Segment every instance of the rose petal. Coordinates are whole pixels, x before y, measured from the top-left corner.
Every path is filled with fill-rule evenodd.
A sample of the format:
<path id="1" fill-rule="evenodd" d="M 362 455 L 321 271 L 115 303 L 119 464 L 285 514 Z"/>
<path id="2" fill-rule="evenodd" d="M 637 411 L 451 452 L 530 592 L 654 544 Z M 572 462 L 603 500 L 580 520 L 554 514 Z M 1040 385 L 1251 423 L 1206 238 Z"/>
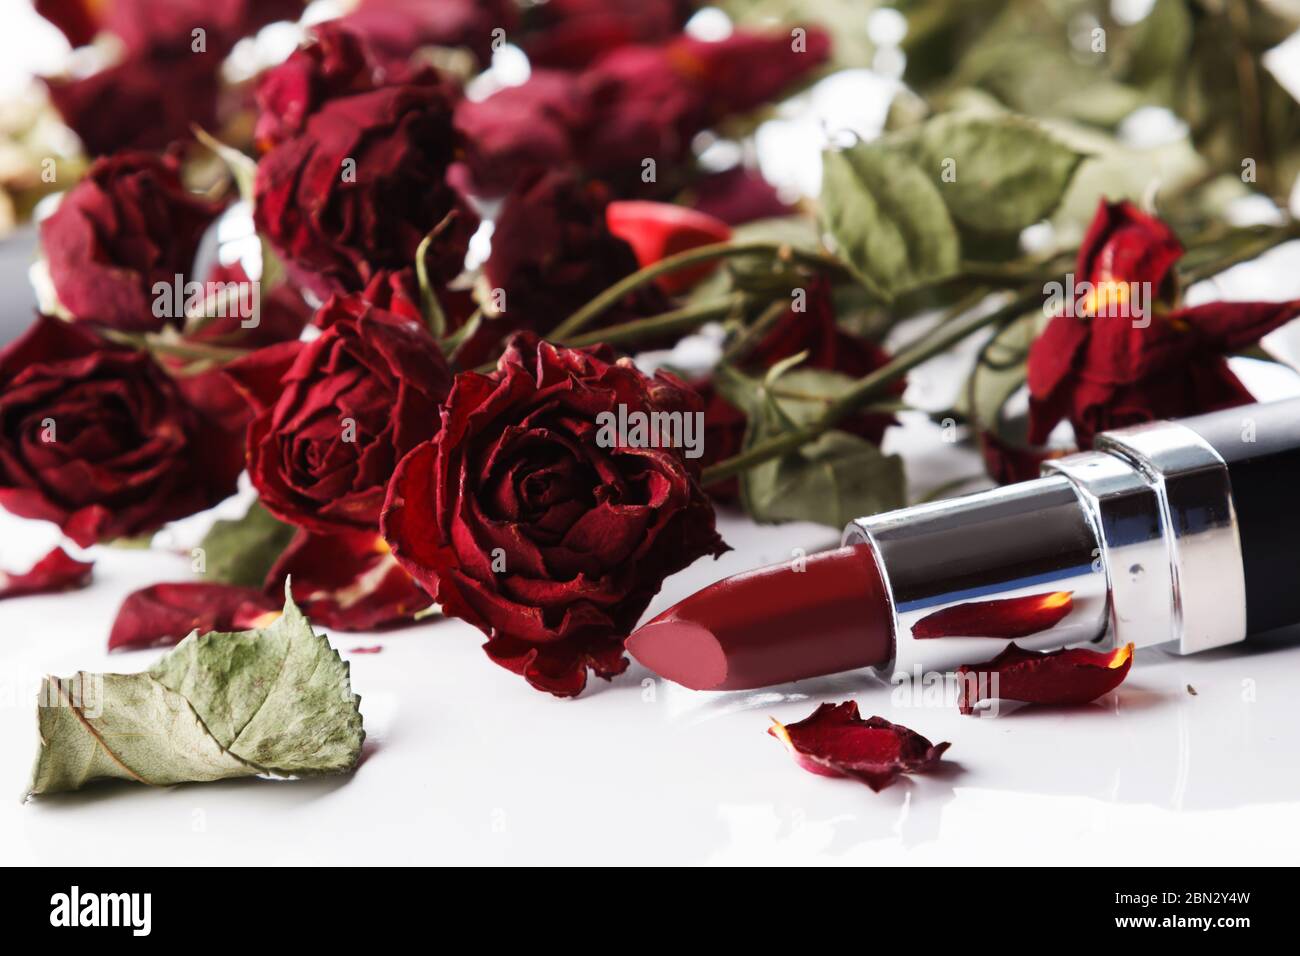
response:
<path id="1" fill-rule="evenodd" d="M 326 535 L 300 530 L 269 572 L 265 587 L 268 598 L 283 592 L 285 577 L 291 578 L 295 599 L 308 617 L 319 625 L 346 631 L 365 631 L 413 623 L 416 614 L 430 606 L 430 599 L 400 566 L 381 537 L 374 533 L 350 532 Z"/>
<path id="2" fill-rule="evenodd" d="M 0 570 L 0 600 L 19 596 L 52 593 L 82 588 L 89 584 L 94 563 L 77 561 L 66 553 L 63 548 L 57 546 L 25 573 L 7 573 Z"/>
<path id="3" fill-rule="evenodd" d="M 950 637 L 986 637 L 1010 639 L 1024 637 L 1049 629 L 1069 615 L 1073 608 L 1072 591 L 1057 591 L 1006 599 L 967 602 L 946 608 L 928 615 L 913 625 L 912 636 L 920 640 Z"/>
<path id="4" fill-rule="evenodd" d="M 108 645 L 110 650 L 169 646 L 180 642 L 193 631 L 235 631 L 255 627 L 274 619 L 282 605 L 253 588 L 195 582 L 157 584 L 134 592 L 125 599 L 114 622 Z"/>
<path id="5" fill-rule="evenodd" d="M 935 745 L 911 729 L 876 716 L 864 720 L 860 719 L 856 702 L 850 701 L 840 704 L 823 703 L 808 717 L 794 724 L 783 725 L 774 719 L 768 733 L 782 742 L 802 768 L 817 775 L 858 778 L 877 792 L 905 773 L 922 773 L 931 770 L 951 744 L 944 742 Z"/>
<path id="6" fill-rule="evenodd" d="M 1028 651 L 1012 643 L 996 657 L 984 663 L 961 666 L 957 672 L 961 686 L 959 709 L 964 714 L 970 714 L 981 700 L 1001 699 L 1041 704 L 1075 705 L 1088 703 L 1121 685 L 1131 668 L 1134 644 L 1106 653 L 1077 648 L 1046 652 Z"/>

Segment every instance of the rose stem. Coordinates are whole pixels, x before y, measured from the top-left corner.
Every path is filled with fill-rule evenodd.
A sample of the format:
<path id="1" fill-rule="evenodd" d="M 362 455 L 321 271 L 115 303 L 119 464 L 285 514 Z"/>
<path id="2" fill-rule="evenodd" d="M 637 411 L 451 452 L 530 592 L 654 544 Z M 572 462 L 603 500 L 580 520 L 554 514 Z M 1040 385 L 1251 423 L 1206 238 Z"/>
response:
<path id="1" fill-rule="evenodd" d="M 742 306 L 746 297 L 742 294 L 736 293 L 719 300 L 689 305 L 682 308 L 657 315 L 597 330 L 565 340 L 552 336 L 552 340 L 567 347 L 583 347 L 596 344 L 624 345 L 642 339 L 664 334 L 691 331 L 711 320 L 724 317 Z"/>
<path id="2" fill-rule="evenodd" d="M 771 329 L 791 308 L 791 303 L 782 298 L 770 304 L 764 312 L 738 335 L 733 343 L 724 350 L 720 362 L 734 365 L 756 347 Z"/>
<path id="3" fill-rule="evenodd" d="M 757 240 L 743 243 L 721 243 L 698 247 L 667 257 L 628 276 L 603 291 L 554 329 L 550 335 L 552 339 L 560 341 L 573 336 L 601 314 L 619 302 L 630 293 L 663 275 L 701 263 L 724 258 L 769 253 L 788 261 L 798 261 L 833 271 L 844 271 L 846 267 L 840 260 L 826 254 L 796 248 L 786 243 L 764 240 Z"/>
<path id="4" fill-rule="evenodd" d="M 1015 319 L 1044 298 L 1042 287 L 1024 289 L 1012 302 L 986 315 L 974 315 L 944 323 L 930 336 L 901 350 L 891 362 L 862 378 L 817 419 L 803 426 L 758 443 L 740 454 L 724 460 L 704 470 L 701 481 L 705 486 L 732 477 L 747 469 L 777 458 L 798 448 L 831 428 L 838 422 L 866 405 L 889 385 L 918 365 L 937 355 L 983 328 Z M 1269 248 L 1296 237 L 1300 224 L 1290 223 L 1262 234 L 1259 241 L 1246 249 L 1239 249 L 1196 270 L 1207 278 L 1231 266 L 1258 256 Z"/>

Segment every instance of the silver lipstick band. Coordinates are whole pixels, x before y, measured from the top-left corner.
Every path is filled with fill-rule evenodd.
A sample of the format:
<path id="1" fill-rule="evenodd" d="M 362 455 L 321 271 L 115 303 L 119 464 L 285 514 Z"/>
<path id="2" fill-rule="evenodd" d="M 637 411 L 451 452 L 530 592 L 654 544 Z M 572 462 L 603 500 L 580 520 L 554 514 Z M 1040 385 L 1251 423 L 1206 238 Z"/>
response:
<path id="1" fill-rule="evenodd" d="M 978 611 L 1012 607 L 987 603 L 1019 599 L 1062 605 L 1061 594 L 1069 592 L 1068 613 L 1041 629 L 1014 637 L 1021 647 L 1043 650 L 1086 642 L 1100 649 L 1128 644 L 1147 646 L 1170 643 L 1182 654 L 1243 641 L 1246 635 L 1246 599 L 1241 547 L 1226 464 L 1208 443 L 1192 430 L 1176 423 L 1155 423 L 1099 435 L 1095 450 L 1049 462 L 1041 479 L 857 520 L 845 528 L 844 543 L 872 543 L 895 614 L 895 655 L 886 668 L 941 670 L 989 658 L 1007 644 L 1007 635 L 950 633 L 921 639 L 916 633 L 934 633 L 936 622 L 987 620 Z"/>

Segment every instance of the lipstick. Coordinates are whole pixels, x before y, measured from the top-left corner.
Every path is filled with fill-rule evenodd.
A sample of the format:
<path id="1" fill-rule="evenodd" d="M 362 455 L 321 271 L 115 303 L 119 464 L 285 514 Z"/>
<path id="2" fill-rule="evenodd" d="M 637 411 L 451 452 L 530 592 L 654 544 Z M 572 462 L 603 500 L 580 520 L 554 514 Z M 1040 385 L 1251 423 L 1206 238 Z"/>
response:
<path id="1" fill-rule="evenodd" d="M 1093 449 L 1049 462 L 1035 480 L 855 520 L 846 527 L 840 549 L 726 578 L 687 598 L 631 634 L 626 647 L 633 657 L 667 679 L 701 691 L 748 689 L 870 666 L 880 672 L 945 670 L 989 656 L 1010 640 L 1035 651 L 1085 644 L 1101 651 L 1131 643 L 1191 654 L 1238 643 L 1250 636 L 1300 622 L 1300 398 L 1109 431 L 1098 436 Z"/>

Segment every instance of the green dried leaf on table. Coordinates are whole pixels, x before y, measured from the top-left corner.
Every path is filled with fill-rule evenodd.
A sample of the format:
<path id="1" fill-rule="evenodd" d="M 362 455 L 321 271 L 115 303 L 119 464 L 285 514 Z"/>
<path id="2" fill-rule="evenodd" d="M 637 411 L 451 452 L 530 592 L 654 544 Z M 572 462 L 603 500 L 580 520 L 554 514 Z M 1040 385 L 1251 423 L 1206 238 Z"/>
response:
<path id="1" fill-rule="evenodd" d="M 201 543 L 205 563 L 203 573 L 207 581 L 261 589 L 272 566 L 294 537 L 297 529 L 274 518 L 258 501 L 254 501 L 244 516 L 238 519 L 216 521 Z"/>
<path id="2" fill-rule="evenodd" d="M 824 153 L 821 215 L 826 228 L 835 241 L 837 251 L 867 288 L 882 299 L 890 300 L 906 290 L 940 281 L 957 273 L 961 264 L 959 236 L 940 192 L 927 174 L 903 152 L 878 142 Z"/>
<path id="3" fill-rule="evenodd" d="M 298 775 L 348 772 L 357 765 L 364 737 L 358 697 L 351 690 L 348 667 L 287 596 L 283 615 L 266 628 L 234 633 L 192 634 L 145 673 L 130 674 L 78 674 L 66 679 L 49 677 L 43 683 L 37 709 L 40 743 L 28 795 L 75 790 L 96 779 L 121 779 L 162 786 L 265 774 Z"/>
<path id="4" fill-rule="evenodd" d="M 999 117 L 942 115 L 900 138 L 898 146 L 908 152 L 934 183 L 954 220 L 962 227 L 981 233 L 1016 233 L 1049 216 L 1061 202 L 1084 155 L 1057 139 L 1033 121 L 1011 115 Z"/>

